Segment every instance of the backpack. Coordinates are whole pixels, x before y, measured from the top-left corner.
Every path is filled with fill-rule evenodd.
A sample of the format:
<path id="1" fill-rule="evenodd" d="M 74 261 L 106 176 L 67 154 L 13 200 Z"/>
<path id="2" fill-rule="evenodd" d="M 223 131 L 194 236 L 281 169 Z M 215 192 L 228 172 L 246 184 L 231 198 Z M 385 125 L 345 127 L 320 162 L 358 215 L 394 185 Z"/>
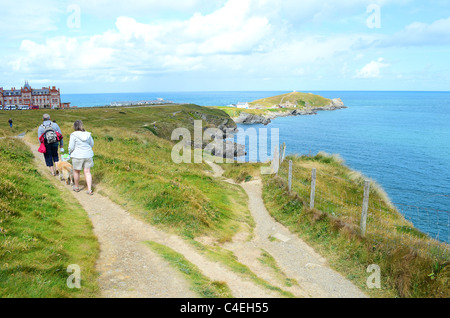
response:
<path id="1" fill-rule="evenodd" d="M 44 134 L 44 140 L 46 144 L 52 144 L 58 142 L 58 138 L 55 130 L 53 129 L 52 124 L 51 124 L 47 126 L 41 125 L 44 127 L 44 131 L 43 136 Z"/>

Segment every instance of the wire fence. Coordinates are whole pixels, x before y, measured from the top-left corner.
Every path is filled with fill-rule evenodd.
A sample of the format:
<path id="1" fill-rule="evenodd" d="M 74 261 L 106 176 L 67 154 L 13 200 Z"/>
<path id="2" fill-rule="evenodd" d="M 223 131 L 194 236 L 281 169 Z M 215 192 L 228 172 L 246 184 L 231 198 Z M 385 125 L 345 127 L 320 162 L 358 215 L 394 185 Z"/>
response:
<path id="1" fill-rule="evenodd" d="M 295 191 L 304 198 L 309 198 L 308 205 L 339 218 L 344 221 L 361 227 L 362 234 L 365 235 L 366 227 L 368 234 L 376 234 L 381 235 L 387 231 L 396 234 L 389 237 L 398 237 L 403 243 L 408 240 L 401 239 L 402 235 L 414 238 L 429 238 L 446 243 L 446 249 L 450 241 L 450 211 L 435 209 L 422 206 L 391 202 L 387 194 L 375 182 L 364 179 L 358 172 L 343 175 L 329 169 L 315 169 L 306 164 L 301 169 L 297 166 L 293 167 L 291 160 L 283 163 L 284 156 L 281 156 L 281 165 L 277 174 L 288 181 L 289 190 Z M 365 212 L 363 204 L 366 195 L 368 202 Z M 370 182 L 370 189 L 365 194 L 365 185 Z M 450 196 L 441 195 L 446 201 L 450 203 Z"/>

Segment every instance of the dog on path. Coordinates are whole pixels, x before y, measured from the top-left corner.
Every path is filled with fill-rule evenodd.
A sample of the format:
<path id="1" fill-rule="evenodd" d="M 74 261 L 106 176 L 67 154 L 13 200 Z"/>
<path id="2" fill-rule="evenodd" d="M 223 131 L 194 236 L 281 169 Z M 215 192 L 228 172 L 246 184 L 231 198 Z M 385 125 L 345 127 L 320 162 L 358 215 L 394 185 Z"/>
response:
<path id="1" fill-rule="evenodd" d="M 65 161 L 60 161 L 56 163 L 56 168 L 58 173 L 60 177 L 60 180 L 63 181 L 65 180 L 67 185 L 72 185 L 74 184 L 73 173 L 73 168 L 71 164 Z"/>

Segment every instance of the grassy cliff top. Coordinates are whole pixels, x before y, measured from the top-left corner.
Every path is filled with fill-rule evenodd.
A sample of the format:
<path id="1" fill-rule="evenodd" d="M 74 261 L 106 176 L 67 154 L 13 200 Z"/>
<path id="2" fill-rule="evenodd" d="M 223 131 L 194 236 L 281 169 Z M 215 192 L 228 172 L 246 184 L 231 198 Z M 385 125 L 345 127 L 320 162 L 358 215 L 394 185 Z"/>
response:
<path id="1" fill-rule="evenodd" d="M 161 107 L 99 108 L 67 110 L 11 111 L 0 113 L 0 135 L 14 135 L 27 131 L 26 138 L 37 146 L 36 131 L 44 112 L 48 112 L 59 124 L 64 134 L 66 148 L 74 120 L 82 119 L 87 130 L 92 132 L 95 143 L 94 185 L 99 184 L 106 195 L 135 215 L 149 223 L 191 239 L 208 236 L 220 243 L 229 242 L 240 230 L 254 227 L 254 222 L 248 209 L 248 196 L 239 186 L 212 178 L 208 164 L 176 164 L 171 158 L 174 143 L 169 140 L 172 128 L 185 127 L 191 131 L 194 119 L 207 118 L 210 123 L 221 123 L 230 117 L 221 110 L 191 105 Z M 299 235 L 326 257 L 332 266 L 374 297 L 449 297 L 448 279 L 450 269 L 449 264 L 448 247 L 434 241 L 416 229 L 399 214 L 381 189 L 372 183 L 366 237 L 358 234 L 364 177 L 348 168 L 336 157 L 320 154 L 313 157 L 289 157 L 282 165 L 278 176 L 263 176 L 263 195 L 266 207 L 273 217 Z M 84 233 L 91 232 L 71 224 L 72 231 L 64 231 L 73 217 L 86 220 L 81 207 L 75 206 L 72 211 L 69 204 L 33 169 L 31 153 L 17 140 L 0 140 L 0 206 L 1 232 L 8 231 L 5 243 L 17 239 L 16 247 L 39 248 L 45 258 L 46 244 L 53 244 L 52 235 L 63 233 L 69 242 L 74 240 L 73 231 Z M 260 164 L 224 164 L 225 176 L 241 182 L 258 176 Z M 366 284 L 366 268 L 372 264 L 380 265 L 382 272 L 382 289 L 368 290 Z M 6 253 L 2 253 L 0 244 L 0 263 L 7 263 L 19 270 L 27 268 L 30 259 L 42 259 L 21 251 L 23 258 L 17 259 Z M 312 168 L 317 168 L 316 201 L 315 209 L 309 209 L 310 177 Z M 43 223 L 51 240 L 43 241 L 28 224 L 37 224 Z M 8 280 L 7 294 L 23 295 L 16 287 L 9 270 L 2 273 Z M 287 191 L 288 160 L 293 160 L 292 192 Z M 38 183 L 48 194 L 45 198 L 34 191 Z M 51 205 L 51 211 L 42 214 L 41 204 Z M 63 261 L 77 263 L 76 256 L 68 255 Z M 43 264 L 57 263 L 59 259 L 50 258 L 42 260 Z M 66 227 L 54 229 L 53 220 L 60 222 Z M 12 116 L 15 128 L 10 129 L 6 122 Z M 96 286 L 91 286 L 87 293 L 96 293 Z M 52 295 L 53 291 L 42 291 L 39 295 Z M 89 246 L 96 244 L 89 238 Z M 30 281 L 24 279 L 20 287 Z M 47 199 L 55 193 L 54 200 Z"/>
<path id="2" fill-rule="evenodd" d="M 42 115 L 47 113 L 51 116 L 51 120 L 56 120 L 57 124 L 61 127 L 64 137 L 68 139 L 69 135 L 73 131 L 72 126 L 75 120 L 82 120 L 85 124 L 87 130 L 104 127 L 128 129 L 133 129 L 150 131 L 159 137 L 166 139 L 170 139 L 172 131 L 176 128 L 183 127 L 192 130 L 194 120 L 199 120 L 204 119 L 204 126 L 210 125 L 215 126 L 222 124 L 225 120 L 229 120 L 228 126 L 232 127 L 236 126 L 227 114 L 220 109 L 210 108 L 188 104 L 186 105 L 160 106 L 142 107 L 91 107 L 61 110 L 42 109 L 38 110 L 6 111 L 0 111 L 0 132 L 0 137 L 13 136 L 36 129 L 42 122 Z M 11 129 L 7 122 L 10 117 L 13 121 L 13 128 Z M 67 129 L 62 128 L 67 125 Z"/>
<path id="3" fill-rule="evenodd" d="M 360 235 L 360 224 L 365 176 L 349 168 L 339 156 L 320 153 L 315 156 L 288 156 L 281 166 L 277 176 L 271 175 L 259 176 L 259 169 L 262 164 L 246 164 L 238 163 L 221 165 L 226 171 L 224 176 L 239 182 L 260 177 L 263 181 L 263 197 L 266 208 L 275 219 L 297 234 L 326 258 L 331 266 L 349 279 L 372 297 L 415 297 L 448 298 L 450 294 L 448 283 L 450 269 L 448 244 L 438 242 L 420 231 L 401 214 L 397 210 L 381 187 L 371 180 L 366 236 Z M 371 263 L 380 266 L 382 274 L 382 287 L 378 289 L 367 288 L 367 275 L 363 274 Z M 317 176 L 314 208 L 310 210 L 311 172 L 313 168 L 317 168 Z M 292 192 L 288 190 L 289 159 L 293 162 Z"/>
<path id="4" fill-rule="evenodd" d="M 247 217 L 242 215 L 247 209 L 245 205 L 245 194 L 235 186 L 222 183 L 213 179 L 206 172 L 211 169 L 206 163 L 198 164 L 177 164 L 171 158 L 174 142 L 170 141 L 172 132 L 175 128 L 185 128 L 192 132 L 195 120 L 202 120 L 204 128 L 221 124 L 228 119 L 231 127 L 234 123 L 226 113 L 220 110 L 194 105 L 175 105 L 169 106 L 135 107 L 112 107 L 84 108 L 65 110 L 8 111 L 0 114 L 0 121 L 12 117 L 15 125 L 13 129 L 5 125 L 0 127 L 0 135 L 16 135 L 21 132 L 27 131 L 26 139 L 37 147 L 37 127 L 42 121 L 42 113 L 47 113 L 59 124 L 64 136 L 64 146 L 67 150 L 70 134 L 73 130 L 73 122 L 78 119 L 82 120 L 87 131 L 91 132 L 94 140 L 95 166 L 93 176 L 94 186 L 100 184 L 103 192 L 119 204 L 127 207 L 128 211 L 135 213 L 150 223 L 160 226 L 188 237 L 208 234 L 222 241 L 229 240 L 242 224 L 237 219 L 247 221 Z"/>
<path id="5" fill-rule="evenodd" d="M 322 107 L 331 104 L 331 100 L 327 98 L 309 93 L 295 92 L 284 94 L 276 96 L 256 100 L 250 103 L 250 106 L 271 107 L 282 104 L 289 103 L 303 107 L 307 104 L 314 107 Z"/>
<path id="6" fill-rule="evenodd" d="M 237 108 L 225 106 L 213 106 L 209 108 L 215 108 L 223 111 L 228 114 L 231 118 L 235 119 L 240 116 L 241 112 L 256 115 L 267 115 L 271 113 L 280 113 L 289 112 L 289 109 L 249 109 Z"/>

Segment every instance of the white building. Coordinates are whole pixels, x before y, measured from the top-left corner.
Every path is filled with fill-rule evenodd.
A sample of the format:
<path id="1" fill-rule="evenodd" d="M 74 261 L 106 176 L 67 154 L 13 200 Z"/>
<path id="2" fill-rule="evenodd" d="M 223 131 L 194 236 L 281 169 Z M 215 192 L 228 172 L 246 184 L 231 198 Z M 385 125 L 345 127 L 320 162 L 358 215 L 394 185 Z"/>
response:
<path id="1" fill-rule="evenodd" d="M 246 109 L 250 108 L 249 107 L 249 103 L 248 102 L 242 103 L 244 102 L 241 102 L 237 103 L 237 108 Z"/>

